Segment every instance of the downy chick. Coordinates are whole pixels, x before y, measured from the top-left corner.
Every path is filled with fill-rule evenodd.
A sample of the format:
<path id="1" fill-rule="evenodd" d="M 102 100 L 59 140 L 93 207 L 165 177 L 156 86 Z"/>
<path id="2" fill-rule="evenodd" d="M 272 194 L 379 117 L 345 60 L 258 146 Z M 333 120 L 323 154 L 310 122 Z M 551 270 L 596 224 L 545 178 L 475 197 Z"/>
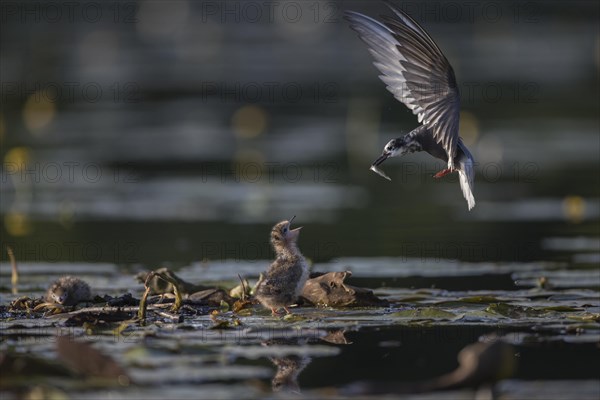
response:
<path id="1" fill-rule="evenodd" d="M 78 278 L 70 276 L 64 276 L 55 281 L 48 289 L 46 293 L 45 300 L 50 303 L 54 303 L 66 306 L 72 306 L 84 301 L 91 299 L 91 291 L 89 285 L 84 281 Z"/>
<path id="2" fill-rule="evenodd" d="M 291 230 L 290 226 L 295 216 L 289 221 L 284 221 L 280 222 L 273 227 L 271 233 L 271 243 L 276 254 L 276 258 L 266 273 L 263 281 L 261 281 L 256 290 L 256 297 L 260 302 L 264 306 L 271 309 L 273 315 L 276 315 L 278 310 L 282 307 L 289 315 L 290 311 L 286 308 L 295 302 L 301 293 L 309 275 L 307 264 L 305 259 L 297 247 L 297 241 L 301 227 Z"/>

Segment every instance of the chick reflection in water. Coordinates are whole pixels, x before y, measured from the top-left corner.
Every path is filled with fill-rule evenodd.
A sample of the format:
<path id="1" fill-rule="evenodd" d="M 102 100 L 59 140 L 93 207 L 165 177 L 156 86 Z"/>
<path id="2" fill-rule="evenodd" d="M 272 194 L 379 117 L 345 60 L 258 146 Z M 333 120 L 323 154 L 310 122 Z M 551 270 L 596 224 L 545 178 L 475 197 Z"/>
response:
<path id="1" fill-rule="evenodd" d="M 298 354 L 291 354 L 279 357 L 269 357 L 270 361 L 276 366 L 277 370 L 271 382 L 273 392 L 300 393 L 300 388 L 298 382 L 298 378 L 300 374 L 313 359 L 309 356 Z M 307 343 L 307 339 L 272 339 L 262 343 L 263 346 L 301 346 Z"/>
<path id="2" fill-rule="evenodd" d="M 323 356 L 322 350 L 317 350 L 308 346 L 311 343 L 324 343 L 336 345 L 350 345 L 353 343 L 345 337 L 345 330 L 331 330 L 325 333 L 314 331 L 315 335 L 309 335 L 305 337 L 279 337 L 263 341 L 261 346 L 271 347 L 272 354 L 279 354 L 268 358 L 277 368 L 272 381 L 272 391 L 277 392 L 300 393 L 300 387 L 298 382 L 298 378 L 301 373 L 311 362 L 313 358 L 307 354 L 310 354 L 315 357 Z M 338 354 L 336 349 L 333 354 Z M 288 335 L 295 333 L 287 332 Z M 327 347 L 333 349 L 337 347 Z"/>

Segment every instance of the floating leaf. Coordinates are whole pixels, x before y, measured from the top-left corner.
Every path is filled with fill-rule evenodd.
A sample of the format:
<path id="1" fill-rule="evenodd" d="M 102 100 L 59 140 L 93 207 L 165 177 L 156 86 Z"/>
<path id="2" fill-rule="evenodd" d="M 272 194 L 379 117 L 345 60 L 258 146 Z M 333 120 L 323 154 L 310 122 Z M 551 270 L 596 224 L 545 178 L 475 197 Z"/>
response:
<path id="1" fill-rule="evenodd" d="M 9 311 L 13 312 L 20 311 L 35 311 L 38 305 L 45 304 L 44 299 L 32 299 L 29 297 L 26 296 L 15 299 L 9 305 Z"/>
<path id="2" fill-rule="evenodd" d="M 537 309 L 530 307 L 521 306 L 513 305 L 505 303 L 493 303 L 488 306 L 485 310 L 486 312 L 511 318 L 538 317 L 545 315 L 547 311 Z"/>
<path id="3" fill-rule="evenodd" d="M 233 317 L 229 320 L 225 318 L 219 318 L 220 313 L 218 310 L 214 310 L 210 313 L 210 317 L 213 323 L 210 329 L 231 329 L 234 327 L 242 325 L 241 321 L 237 317 Z"/>
<path id="4" fill-rule="evenodd" d="M 419 302 L 430 299 L 429 298 L 428 296 L 417 295 L 413 295 L 415 296 L 408 296 L 400 298 L 396 300 L 393 301 L 396 303 L 408 303 Z"/>
<path id="5" fill-rule="evenodd" d="M 565 312 L 569 312 L 582 311 L 583 309 L 579 307 L 570 306 L 562 305 L 559 305 L 555 306 L 550 306 L 541 308 L 541 310 L 548 311 Z"/>
<path id="6" fill-rule="evenodd" d="M 286 314 L 282 319 L 288 322 L 296 322 L 303 321 L 307 320 L 307 318 L 303 316 L 297 314 L 289 313 L 291 314 Z"/>
<path id="7" fill-rule="evenodd" d="M 483 296 L 478 296 L 462 297 L 458 299 L 459 302 L 480 304 L 493 303 L 499 302 L 500 301 L 496 297 L 492 296 L 488 296 L 482 295 Z"/>
<path id="8" fill-rule="evenodd" d="M 451 312 L 446 311 L 438 308 L 432 307 L 426 307 L 424 308 L 409 309 L 396 312 L 391 314 L 391 316 L 399 318 L 416 319 L 454 319 L 457 315 Z"/>
<path id="9" fill-rule="evenodd" d="M 232 311 L 235 313 L 241 313 L 239 312 L 249 307 L 253 304 L 251 301 L 247 300 L 239 300 L 235 301 L 232 307 Z"/>
<path id="10" fill-rule="evenodd" d="M 484 304 L 497 303 L 501 301 L 498 298 L 493 296 L 487 296 L 483 295 L 481 296 L 471 296 L 458 298 L 456 299 L 439 301 L 434 303 L 436 305 L 442 305 L 450 307 L 463 307 L 467 304 Z"/>
<path id="11" fill-rule="evenodd" d="M 213 330 L 226 329 L 232 329 L 232 327 L 229 321 L 224 319 L 213 319 L 213 324 L 209 329 Z"/>
<path id="12" fill-rule="evenodd" d="M 223 313 L 228 312 L 230 308 L 229 304 L 226 302 L 222 300 L 221 301 L 219 306 L 219 310 Z"/>
<path id="13" fill-rule="evenodd" d="M 598 313 L 583 313 L 585 314 L 567 315 L 568 319 L 574 320 L 587 322 L 590 321 L 596 322 L 600 322 L 600 314 Z"/>
<path id="14" fill-rule="evenodd" d="M 122 322 L 118 327 L 113 330 L 113 334 L 118 335 L 122 335 L 123 332 L 133 323 L 137 322 L 137 319 L 130 319 L 132 320 L 127 320 Z"/>
<path id="15" fill-rule="evenodd" d="M 44 303 L 39 304 L 33 308 L 33 311 L 36 312 L 42 311 L 46 313 L 44 314 L 50 315 L 54 315 L 64 313 L 66 310 L 64 306 L 60 304 L 44 302 Z"/>

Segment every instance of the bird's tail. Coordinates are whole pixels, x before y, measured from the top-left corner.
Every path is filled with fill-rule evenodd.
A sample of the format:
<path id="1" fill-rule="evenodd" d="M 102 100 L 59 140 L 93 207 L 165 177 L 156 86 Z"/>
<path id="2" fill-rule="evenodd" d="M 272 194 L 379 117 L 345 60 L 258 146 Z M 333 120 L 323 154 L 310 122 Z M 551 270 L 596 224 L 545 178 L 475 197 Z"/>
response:
<path id="1" fill-rule="evenodd" d="M 475 200 L 473 195 L 474 179 L 474 171 L 473 164 L 472 160 L 467 158 L 464 163 L 458 171 L 460 184 L 463 195 L 466 200 L 468 204 L 468 209 L 471 210 L 475 205 Z"/>

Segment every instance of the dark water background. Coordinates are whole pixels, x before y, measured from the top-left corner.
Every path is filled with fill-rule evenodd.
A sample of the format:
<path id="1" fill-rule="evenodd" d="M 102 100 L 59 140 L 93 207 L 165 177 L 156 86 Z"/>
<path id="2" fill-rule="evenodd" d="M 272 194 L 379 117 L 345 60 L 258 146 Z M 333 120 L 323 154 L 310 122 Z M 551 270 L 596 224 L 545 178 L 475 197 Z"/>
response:
<path id="1" fill-rule="evenodd" d="M 598 82 L 600 64 L 599 5 L 592 1 L 398 2 L 431 34 L 454 67 L 462 97 L 461 134 L 476 159 L 475 209 L 468 212 L 455 175 L 436 181 L 430 176 L 445 166 L 423 153 L 387 161 L 382 168 L 393 178 L 391 183 L 368 171 L 386 141 L 418 126 L 417 118 L 386 91 L 364 45 L 341 17 L 346 8 L 374 16 L 390 13 L 380 1 L 278 1 L 277 2 L 209 1 L 84 2 L 77 6 L 59 2 L 2 2 L 0 74 L 1 83 L 0 138 L 3 158 L 0 212 L 3 216 L 1 243 L 12 247 L 19 262 L 60 273 L 75 265 L 100 276 L 106 264 L 116 264 L 118 273 L 161 266 L 192 267 L 194 280 L 203 280 L 201 264 L 251 263 L 253 273 L 265 268 L 272 254 L 266 238 L 273 223 L 294 216 L 303 229 L 299 246 L 321 271 L 351 265 L 362 268 L 352 283 L 373 287 L 440 288 L 450 290 L 513 290 L 535 286 L 536 274 L 527 272 L 533 263 L 556 263 L 554 282 L 568 288 L 599 288 L 600 152 Z M 347 383 L 360 378 L 394 379 L 398 370 L 407 379 L 432 376 L 454 368 L 456 351 L 495 328 L 459 328 L 455 341 L 422 338 L 426 331 L 383 324 L 348 334 L 356 344 L 336 357 L 316 358 L 300 379 L 303 388 Z M 571 345 L 521 349 L 525 365 L 519 379 L 591 379 L 597 346 L 587 343 L 579 347 Z M 377 363 L 370 377 L 348 366 L 326 376 L 322 372 L 360 363 Z M 113 274 L 98 285 L 107 290 L 128 287 Z M 234 270 L 225 269 L 207 280 L 236 280 Z M 390 350 L 377 344 L 400 337 L 405 345 Z M 7 262 L 3 249 L 2 287 L 7 288 Z M 30 288 L 38 291 L 47 283 L 35 275 Z M 471 268 L 469 274 L 452 273 L 457 265 Z M 485 269 L 508 266 L 504 275 Z M 434 274 L 419 273 L 420 266 L 437 270 Z M 439 331 L 454 338 L 447 326 Z M 383 256 L 392 260 L 378 267 Z"/>
<path id="2" fill-rule="evenodd" d="M 460 132 L 477 160 L 476 208 L 469 214 L 454 175 L 438 182 L 430 176 L 443 165 L 423 153 L 389 161 L 383 167 L 394 180 L 390 184 L 367 169 L 386 141 L 417 126 L 416 117 L 388 93 L 378 78 L 367 51 L 341 17 L 347 8 L 377 16 L 387 10 L 378 2 L 285 2 L 269 8 L 255 2 L 155 2 L 93 3 L 72 9 L 36 2 L 2 5 L 2 146 L 4 157 L 2 184 L 3 241 L 13 243 L 19 259 L 41 261 L 97 261 L 151 264 L 225 258 L 261 259 L 270 257 L 266 235 L 272 223 L 296 214 L 298 223 L 306 226 L 300 245 L 306 254 L 318 261 L 344 256 L 434 256 L 467 260 L 534 260 L 546 257 L 539 243 L 546 236 L 594 235 L 598 233 L 598 56 L 598 6 L 593 2 L 491 2 L 480 5 L 457 2 L 406 2 L 400 4 L 427 28 L 453 64 L 462 93 L 463 115 Z"/>

